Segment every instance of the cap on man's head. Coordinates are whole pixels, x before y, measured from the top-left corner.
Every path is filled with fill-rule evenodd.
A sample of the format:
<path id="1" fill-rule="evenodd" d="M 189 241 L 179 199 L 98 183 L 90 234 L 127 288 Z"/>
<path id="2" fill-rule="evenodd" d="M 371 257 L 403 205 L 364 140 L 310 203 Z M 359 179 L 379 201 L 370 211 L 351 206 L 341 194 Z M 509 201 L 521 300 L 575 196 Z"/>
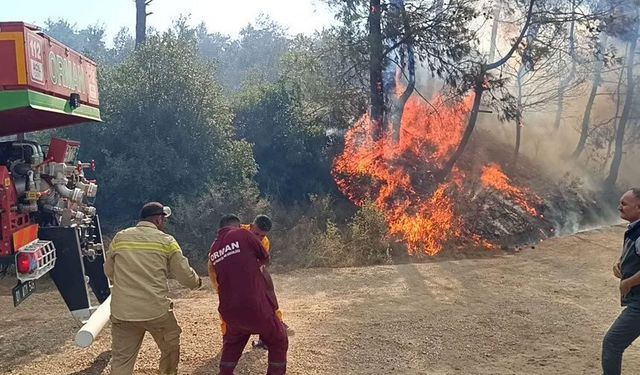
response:
<path id="1" fill-rule="evenodd" d="M 150 202 L 145 204 L 142 208 L 140 212 L 140 218 L 143 219 L 158 215 L 162 215 L 168 218 L 171 214 L 171 210 L 169 206 L 165 206 L 158 202 Z"/>

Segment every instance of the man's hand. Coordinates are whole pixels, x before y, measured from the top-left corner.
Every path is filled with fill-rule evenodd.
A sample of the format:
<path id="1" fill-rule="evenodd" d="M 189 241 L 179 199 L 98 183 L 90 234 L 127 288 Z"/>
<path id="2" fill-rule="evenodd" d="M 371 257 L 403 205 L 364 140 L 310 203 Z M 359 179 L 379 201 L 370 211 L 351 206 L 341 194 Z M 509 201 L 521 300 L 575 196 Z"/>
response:
<path id="1" fill-rule="evenodd" d="M 621 266 L 619 261 L 614 264 L 613 269 L 614 276 L 619 279 L 622 279 Z"/>
<path id="2" fill-rule="evenodd" d="M 623 279 L 625 280 L 621 280 L 619 288 L 620 289 L 621 297 L 623 297 L 624 298 L 630 291 L 632 287 L 629 281 L 629 279 Z"/>

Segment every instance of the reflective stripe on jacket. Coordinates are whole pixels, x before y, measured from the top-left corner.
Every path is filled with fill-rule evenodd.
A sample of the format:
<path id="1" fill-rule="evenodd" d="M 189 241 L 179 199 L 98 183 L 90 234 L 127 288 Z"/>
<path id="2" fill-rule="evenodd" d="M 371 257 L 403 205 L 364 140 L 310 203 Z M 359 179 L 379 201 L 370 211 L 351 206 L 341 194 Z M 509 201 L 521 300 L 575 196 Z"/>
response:
<path id="1" fill-rule="evenodd" d="M 196 289 L 201 283 L 198 275 L 189 265 L 187 258 L 183 255 L 180 246 L 172 236 L 161 231 L 151 222 L 141 221 L 134 227 L 128 228 L 117 233 L 112 242 L 105 258 L 105 272 L 113 284 L 111 306 L 111 313 L 115 318 L 125 321 L 143 321 L 155 319 L 162 316 L 168 312 L 171 306 L 171 301 L 168 296 L 168 279 L 175 279 L 187 288 Z"/>

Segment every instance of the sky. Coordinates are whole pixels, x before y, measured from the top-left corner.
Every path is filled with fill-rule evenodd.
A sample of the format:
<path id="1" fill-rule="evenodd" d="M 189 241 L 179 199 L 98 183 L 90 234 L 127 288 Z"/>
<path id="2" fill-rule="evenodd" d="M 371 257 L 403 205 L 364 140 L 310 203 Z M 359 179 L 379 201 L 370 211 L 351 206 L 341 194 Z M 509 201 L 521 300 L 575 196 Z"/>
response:
<path id="1" fill-rule="evenodd" d="M 333 23 L 333 17 L 326 5 L 320 0 L 153 0 L 147 10 L 154 13 L 147 18 L 147 26 L 162 30 L 171 26 L 172 21 L 182 14 L 191 16 L 191 24 L 204 22 L 210 32 L 219 32 L 235 36 L 245 26 L 256 19 L 260 12 L 268 15 L 274 20 L 287 28 L 290 33 L 311 33 Z M 89 25 L 101 24 L 107 30 L 107 37 L 110 41 L 122 26 L 127 27 L 133 35 L 135 28 L 135 0 L 78 0 L 74 1 L 56 0 L 0 0 L 0 21 L 23 21 L 43 27 L 45 20 L 63 18 L 83 28 Z"/>

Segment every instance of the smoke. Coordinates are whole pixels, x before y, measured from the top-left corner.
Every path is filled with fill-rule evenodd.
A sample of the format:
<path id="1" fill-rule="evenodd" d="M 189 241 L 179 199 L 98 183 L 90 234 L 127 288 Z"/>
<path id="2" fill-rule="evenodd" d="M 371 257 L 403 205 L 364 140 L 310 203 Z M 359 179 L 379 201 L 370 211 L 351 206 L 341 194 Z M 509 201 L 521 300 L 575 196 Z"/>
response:
<path id="1" fill-rule="evenodd" d="M 627 148 L 623 158 L 618 184 L 623 190 L 627 190 L 633 187 L 640 187 L 640 168 L 638 168 L 638 160 L 640 160 L 640 147 L 636 145 L 626 147 Z"/>
<path id="2" fill-rule="evenodd" d="M 499 219 L 509 202 L 486 194 L 481 197 L 491 203 L 470 220 L 471 224 L 494 222 L 498 232 L 513 234 L 522 227 L 530 238 L 547 234 L 541 230 L 550 225 L 556 235 L 561 235 L 620 222 L 613 202 L 605 200 L 601 196 L 602 182 L 608 171 L 608 144 L 615 122 L 606 123 L 616 113 L 618 101 L 605 93 L 611 91 L 617 79 L 616 71 L 604 73 L 603 78 L 606 83 L 601 86 L 591 112 L 589 143 L 579 159 L 571 157 L 580 139 L 581 125 L 593 76 L 593 61 L 582 62 L 575 80 L 568 80 L 566 74 L 568 65 L 554 60 L 553 56 L 545 64 L 520 66 L 533 63 L 517 56 L 499 74 L 511 75 L 510 92 L 514 94 L 520 91 L 523 114 L 522 123 L 500 122 L 496 113 L 481 113 L 472 140 L 473 145 L 465 151 L 466 167 L 498 162 L 518 186 L 522 186 L 544 199 L 544 218 L 531 219 L 513 206 L 509 211 L 509 220 Z M 431 87 L 442 88 L 442 82 L 433 78 L 429 70 L 419 64 L 416 68 L 416 89 L 427 101 L 432 98 Z M 413 58 L 409 47 L 394 57 L 402 63 L 385 66 L 385 97 L 393 97 L 396 93 L 397 65 L 404 66 L 403 58 Z M 627 153 L 620 176 L 624 184 L 640 177 L 640 171 L 635 169 Z M 510 34 L 519 30 L 505 30 L 497 42 L 497 57 L 509 46 Z M 518 128 L 520 130 L 521 142 L 516 166 L 514 147 Z M 345 158 L 344 168 L 353 167 L 355 158 Z M 529 42 L 533 44 L 533 36 L 544 31 L 534 28 Z M 562 102 L 559 127 L 555 122 Z M 519 87 L 515 86 L 517 74 L 523 84 Z M 391 176 L 390 183 L 404 180 Z M 484 215 L 491 220 L 476 220 Z M 637 155 L 640 150 L 634 149 L 632 155 Z M 521 221 L 519 225 L 513 225 L 513 221 Z M 408 71 L 411 76 L 411 59 Z M 560 91 L 558 85 L 565 85 Z"/>
<path id="3" fill-rule="evenodd" d="M 613 122 L 606 124 L 615 115 L 616 103 L 613 97 L 602 93 L 613 91 L 610 84 L 602 84 L 591 111 L 591 136 L 585 149 L 580 158 L 574 159 L 572 155 L 579 141 L 582 122 L 592 81 L 586 75 L 581 83 L 567 88 L 563 102 L 560 126 L 555 130 L 555 119 L 558 108 L 557 97 L 551 96 L 549 100 L 532 108 L 524 107 L 521 131 L 521 143 L 518 164 L 533 167 L 538 174 L 536 178 L 522 180 L 527 182 L 524 186 L 544 195 L 546 207 L 545 217 L 552 225 L 556 235 L 564 235 L 618 223 L 620 222 L 615 202 L 602 198 L 602 183 L 608 172 L 609 163 L 606 163 L 606 135 L 613 132 Z M 513 162 L 516 133 L 516 124 L 512 122 L 500 122 L 496 113 L 481 113 L 472 140 L 474 147 L 466 150 L 467 158 L 471 157 L 480 163 L 496 161 L 507 167 Z M 640 178 L 640 169 L 633 166 L 633 155 L 637 156 L 640 149 L 627 147 L 620 176 L 620 186 L 627 186 Z M 420 65 L 417 72 L 417 90 L 429 99 L 429 94 L 425 92 L 429 86 L 442 87 L 442 82 L 431 79 L 429 72 Z M 547 91 L 558 90 L 559 78 L 548 83 Z M 508 168 L 508 173 L 518 180 L 518 169 Z M 615 72 L 604 76 L 605 81 L 610 81 Z M 517 92 L 514 84 L 510 92 Z"/>

